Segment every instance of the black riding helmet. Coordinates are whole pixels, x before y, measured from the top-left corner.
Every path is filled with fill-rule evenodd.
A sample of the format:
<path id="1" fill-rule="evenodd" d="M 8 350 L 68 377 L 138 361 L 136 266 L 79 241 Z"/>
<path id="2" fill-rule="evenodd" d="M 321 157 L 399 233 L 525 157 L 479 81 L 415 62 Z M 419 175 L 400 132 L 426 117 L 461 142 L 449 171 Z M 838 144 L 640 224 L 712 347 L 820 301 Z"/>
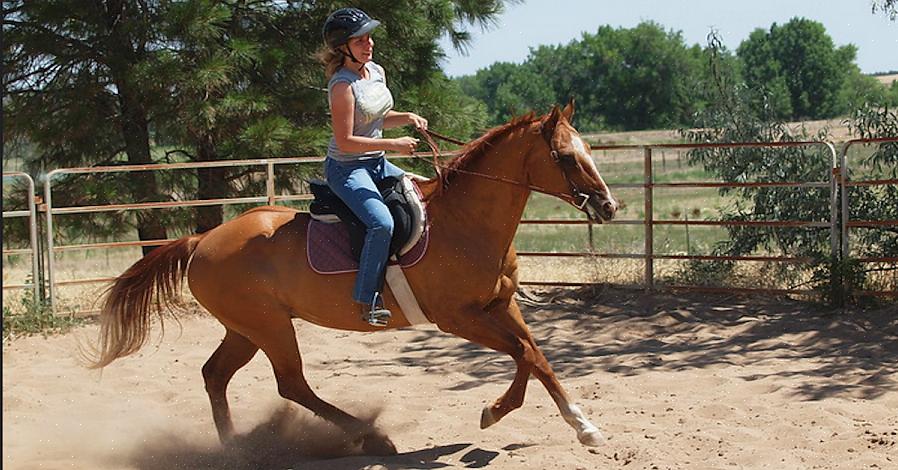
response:
<path id="1" fill-rule="evenodd" d="M 325 22 L 323 29 L 323 37 L 326 45 L 332 49 L 337 50 L 350 57 L 354 62 L 358 62 L 351 54 L 347 54 L 338 48 L 340 46 L 346 44 L 350 38 L 358 37 L 367 34 L 381 24 L 379 21 L 371 18 L 362 10 L 355 8 L 341 8 L 331 13 Z"/>

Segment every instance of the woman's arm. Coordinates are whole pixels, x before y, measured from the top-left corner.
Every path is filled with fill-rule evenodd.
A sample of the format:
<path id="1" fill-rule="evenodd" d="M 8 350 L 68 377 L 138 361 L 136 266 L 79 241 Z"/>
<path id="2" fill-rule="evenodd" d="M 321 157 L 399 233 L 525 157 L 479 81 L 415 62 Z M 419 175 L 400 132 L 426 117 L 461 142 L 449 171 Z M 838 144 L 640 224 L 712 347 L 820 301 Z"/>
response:
<path id="1" fill-rule="evenodd" d="M 344 82 L 338 82 L 332 86 L 330 101 L 332 124 L 336 145 L 342 152 L 351 153 L 363 153 L 381 150 L 409 154 L 413 153 L 418 140 L 411 137 L 402 137 L 394 139 L 378 139 L 352 135 L 355 100 L 349 84 Z"/>
<path id="2" fill-rule="evenodd" d="M 427 129 L 427 120 L 414 113 L 408 112 L 399 112 L 391 110 L 387 112 L 384 121 L 384 128 L 388 129 L 402 126 L 411 125 L 418 129 Z"/>

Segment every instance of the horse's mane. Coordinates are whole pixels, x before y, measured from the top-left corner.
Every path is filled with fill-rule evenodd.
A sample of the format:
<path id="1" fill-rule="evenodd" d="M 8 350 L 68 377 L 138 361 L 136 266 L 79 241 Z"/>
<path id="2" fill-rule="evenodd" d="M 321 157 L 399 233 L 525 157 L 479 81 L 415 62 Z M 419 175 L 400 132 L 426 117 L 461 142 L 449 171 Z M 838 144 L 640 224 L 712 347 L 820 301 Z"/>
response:
<path id="1" fill-rule="evenodd" d="M 506 123 L 495 127 L 489 130 L 480 137 L 468 143 L 461 149 L 460 154 L 443 168 L 439 176 L 431 180 L 424 186 L 430 186 L 431 191 L 425 190 L 425 199 L 429 199 L 433 195 L 442 193 L 453 177 L 472 162 L 485 154 L 495 141 L 521 127 L 531 124 L 537 120 L 535 113 L 531 111 L 530 113 L 516 117 Z"/>

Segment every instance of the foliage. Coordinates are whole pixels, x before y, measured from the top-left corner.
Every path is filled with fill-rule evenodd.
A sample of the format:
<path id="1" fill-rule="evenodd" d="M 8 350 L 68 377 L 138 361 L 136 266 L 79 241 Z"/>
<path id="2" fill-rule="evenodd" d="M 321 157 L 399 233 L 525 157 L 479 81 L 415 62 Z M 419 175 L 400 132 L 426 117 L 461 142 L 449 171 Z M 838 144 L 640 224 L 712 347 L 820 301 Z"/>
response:
<path id="1" fill-rule="evenodd" d="M 47 304 L 39 299 L 35 299 L 33 292 L 29 290 L 24 295 L 21 301 L 21 311 L 14 312 L 7 306 L 3 306 L 3 315 L 2 336 L 4 340 L 22 336 L 27 336 L 35 334 L 64 333 L 70 329 L 83 323 L 82 319 L 71 316 L 54 315 Z"/>
<path id="2" fill-rule="evenodd" d="M 84 2 L 72 0 L 48 0 L 43 2 L 5 1 L 3 79 L 5 91 L 4 152 L 25 159 L 26 169 L 34 175 L 59 167 L 231 159 L 321 154 L 330 135 L 323 69 L 312 54 L 321 46 L 321 25 L 329 12 L 344 5 L 340 2 L 284 2 L 273 0 L 254 2 L 218 2 L 213 0 Z M 385 67 L 396 102 L 429 118 L 433 128 L 470 136 L 483 127 L 484 109 L 450 85 L 438 67 L 443 54 L 437 42 L 445 33 L 461 49 L 469 42 L 468 25 L 490 26 L 508 1 L 433 0 L 424 2 L 371 0 L 359 5 L 385 24 L 374 32 L 379 62 Z M 225 197 L 259 192 L 264 186 L 258 175 L 241 169 L 197 169 L 195 177 L 182 174 L 169 176 L 138 173 L 71 178 L 54 183 L 54 201 L 67 205 Z M 122 236 L 137 227 L 140 239 L 166 238 L 166 229 L 204 231 L 222 220 L 220 207 L 183 211 L 151 211 L 94 214 L 57 227 L 72 236 Z M 310 172 L 289 167 L 279 172 L 277 188 L 298 187 Z"/>
<path id="3" fill-rule="evenodd" d="M 886 14 L 891 21 L 895 21 L 898 16 L 898 0 L 872 0 L 872 9 L 873 13 L 882 12 Z"/>
<path id="4" fill-rule="evenodd" d="M 776 99 L 776 92 L 768 88 L 753 88 L 722 74 L 714 73 L 714 86 L 709 88 L 708 105 L 697 117 L 696 128 L 681 130 L 681 134 L 691 142 L 787 142 L 825 139 L 825 134 L 813 136 L 800 129 L 792 129 L 783 122 L 778 107 L 770 103 Z M 826 229 L 737 226 L 727 227 L 731 239 L 718 246 L 717 252 L 729 255 L 743 255 L 755 252 L 772 252 L 810 258 L 816 261 L 805 270 L 791 270 L 784 265 L 772 274 L 792 281 L 793 285 L 804 284 L 808 278 L 813 287 L 830 287 L 834 301 L 842 301 L 851 295 L 834 291 L 836 284 L 842 290 L 864 285 L 864 279 L 848 260 L 832 260 L 830 232 Z M 688 158 L 727 183 L 766 182 L 828 181 L 831 156 L 824 146 L 809 147 L 763 148 L 721 148 L 691 150 Z M 744 187 L 720 189 L 722 193 L 733 193 L 739 200 L 722 219 L 741 221 L 787 220 L 808 221 L 829 221 L 829 190 L 823 188 Z M 852 188 L 852 217 L 872 220 L 895 220 L 897 216 L 894 201 L 898 194 L 893 185 Z M 853 112 L 850 127 L 860 137 L 881 137 L 898 135 L 898 117 L 885 107 L 867 105 Z M 852 252 L 858 256 L 894 256 L 898 249 L 898 230 L 865 230 L 854 240 L 858 245 Z M 894 144 L 881 144 L 872 155 L 857 163 L 894 178 L 898 167 L 898 153 Z M 710 51 L 720 51 L 719 39 L 712 35 L 710 39 Z M 715 64 L 719 56 L 714 52 L 711 56 L 711 70 L 719 70 Z"/>
<path id="5" fill-rule="evenodd" d="M 713 33 L 710 37 L 710 62 L 714 85 L 707 90 L 707 107 L 696 116 L 695 128 L 681 130 L 681 134 L 690 142 L 783 142 L 811 139 L 800 130 L 796 134 L 779 118 L 781 110 L 770 104 L 776 97 L 776 92 L 768 88 L 754 88 L 741 83 L 736 77 L 719 73 L 718 60 L 726 51 L 722 49 L 718 38 Z M 745 182 L 820 181 L 828 177 L 829 161 L 821 150 L 787 147 L 783 149 L 765 148 L 701 148 L 690 151 L 688 157 L 693 164 L 701 163 L 705 169 L 726 182 L 741 183 Z M 721 194 L 736 193 L 738 203 L 721 219 L 733 221 L 794 220 L 826 221 L 828 214 L 825 194 L 816 188 L 798 192 L 793 188 L 769 187 L 721 188 Z M 735 225 L 727 227 L 730 238 L 715 249 L 718 254 L 743 255 L 760 250 L 773 250 L 796 256 L 823 257 L 827 255 L 828 233 L 820 230 Z"/>
<path id="6" fill-rule="evenodd" d="M 843 307 L 850 304 L 857 304 L 864 299 L 857 295 L 858 290 L 863 289 L 866 279 L 862 264 L 853 259 L 840 260 L 831 258 L 822 262 L 818 262 L 813 270 L 811 281 L 823 302 L 836 307 Z"/>
<path id="7" fill-rule="evenodd" d="M 532 49 L 524 63 L 497 62 L 473 74 L 455 79 L 467 94 L 480 100 L 486 105 L 492 124 L 504 123 L 510 116 L 548 107 L 551 103 L 564 102 L 573 97 L 578 101 L 577 128 L 587 131 L 610 129 L 628 130 L 694 126 L 693 115 L 705 108 L 707 96 L 703 91 L 713 82 L 708 64 L 709 49 L 686 45 L 680 32 L 666 30 L 655 22 L 643 22 L 631 29 L 602 26 L 593 34 L 587 33 L 565 45 L 542 45 Z M 897 95 L 871 77 L 863 75 L 855 63 L 856 49 L 855 45 L 835 46 L 822 24 L 802 18 L 795 18 L 783 25 L 774 24 L 767 30 L 758 28 L 741 44 L 734 55 L 721 48 L 715 52 L 717 73 L 735 76 L 750 89 L 765 91 L 755 95 L 754 107 L 768 107 L 767 112 L 780 120 L 817 119 L 844 115 L 867 102 L 883 102 L 883 96 L 895 100 Z"/>
<path id="8" fill-rule="evenodd" d="M 133 164 L 151 164 L 149 124 L 155 116 L 152 107 L 166 95 L 165 81 L 157 78 L 166 76 L 154 50 L 160 49 L 160 36 L 154 26 L 160 20 L 161 2 L 84 2 L 73 0 L 48 0 L 40 2 L 12 1 L 4 3 L 3 33 L 5 38 L 3 60 L 4 108 L 7 113 L 3 130 L 12 145 L 4 147 L 5 154 L 20 144 L 28 145 L 35 153 L 27 155 L 26 168 L 34 177 L 55 167 L 80 166 L 126 161 Z M 128 193 L 133 201 L 149 201 L 159 193 L 154 175 L 145 173 L 115 180 L 115 190 Z M 136 228 L 141 239 L 166 238 L 165 221 L 154 217 L 154 213 L 140 213 Z"/>
<path id="9" fill-rule="evenodd" d="M 805 18 L 794 18 L 784 25 L 773 24 L 768 31 L 757 29 L 737 48 L 737 55 L 743 63 L 743 78 L 749 88 L 766 90 L 765 95 L 771 104 L 778 119 L 819 119 L 833 117 L 844 113 L 849 109 L 844 88 L 850 77 L 859 80 L 860 72 L 856 66 L 850 67 L 856 57 L 856 47 L 852 45 L 836 47 L 822 24 Z M 857 86 L 864 83 L 847 83 Z"/>
<path id="10" fill-rule="evenodd" d="M 538 73 L 532 64 L 519 65 L 505 62 L 497 62 L 485 69 L 481 69 L 474 76 L 462 77 L 456 81 L 465 93 L 481 101 L 488 110 L 490 123 L 494 125 L 509 121 L 512 117 L 525 114 L 531 110 L 543 110 L 558 102 L 549 80 L 549 76 Z"/>
<path id="11" fill-rule="evenodd" d="M 686 265 L 672 276 L 674 281 L 683 285 L 702 286 L 719 286 L 726 285 L 732 278 L 735 264 L 730 261 L 689 260 Z"/>
<path id="12" fill-rule="evenodd" d="M 570 74 L 572 83 L 568 89 L 556 90 L 559 96 L 583 96 L 586 105 L 584 112 L 603 116 L 608 127 L 618 129 L 640 129 L 667 128 L 687 121 L 698 105 L 695 94 L 702 65 L 700 47 L 687 47 L 680 32 L 666 31 L 658 24 L 644 21 L 632 29 L 601 27 L 594 36 L 585 34 L 579 44 L 569 50 L 570 54 L 584 58 Z"/>
<path id="13" fill-rule="evenodd" d="M 898 184 L 850 187 L 848 194 L 852 211 L 850 217 L 855 220 L 898 220 L 898 207 L 895 203 L 898 198 Z M 847 122 L 853 133 L 860 138 L 894 137 L 898 136 L 898 113 L 895 108 L 868 104 L 854 111 Z M 852 233 L 852 255 L 859 257 L 898 257 L 898 227 L 854 229 Z M 873 151 L 858 161 L 849 161 L 849 168 L 865 168 L 873 178 L 894 179 L 898 178 L 898 143 L 882 143 L 874 146 Z"/>
<path id="14" fill-rule="evenodd" d="M 527 60 L 522 64 L 499 62 L 470 76 L 457 79 L 466 93 L 483 101 L 486 105 L 494 124 L 505 121 L 512 115 L 546 108 L 556 102 L 563 102 L 572 97 L 578 101 L 578 126 L 582 131 L 607 127 L 622 129 L 661 128 L 685 123 L 699 104 L 694 96 L 702 71 L 701 49 L 696 46 L 687 48 L 680 32 L 666 31 L 654 22 L 644 22 L 633 28 L 600 27 L 595 34 L 584 34 L 581 39 L 562 46 L 541 46 L 531 50 Z"/>

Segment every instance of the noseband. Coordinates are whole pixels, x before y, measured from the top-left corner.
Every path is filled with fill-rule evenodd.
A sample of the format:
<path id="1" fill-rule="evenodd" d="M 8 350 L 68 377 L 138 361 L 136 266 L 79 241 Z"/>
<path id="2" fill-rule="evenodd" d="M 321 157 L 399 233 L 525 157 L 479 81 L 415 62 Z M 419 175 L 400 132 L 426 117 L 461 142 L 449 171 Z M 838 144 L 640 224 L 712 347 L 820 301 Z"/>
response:
<path id="1" fill-rule="evenodd" d="M 573 156 L 569 155 L 560 155 L 556 150 L 552 149 L 550 155 L 555 163 L 560 167 L 567 182 L 571 189 L 571 194 L 567 195 L 571 200 L 566 200 L 575 207 L 582 211 L 589 200 L 590 195 L 581 191 L 568 175 L 568 170 L 577 165 L 577 164 Z M 577 198 L 582 198 L 578 203 Z"/>
<path id="2" fill-rule="evenodd" d="M 554 196 L 565 201 L 578 209 L 583 211 L 589 199 L 589 194 L 582 192 L 571 179 L 568 173 L 569 169 L 577 165 L 572 155 L 560 155 L 557 150 L 551 148 L 550 155 L 553 160 L 561 169 L 566 181 L 571 189 L 571 193 L 562 193 L 550 190 L 539 186 L 498 176 L 463 170 L 457 168 L 452 171 L 475 176 L 521 187 L 526 187 L 531 190 Z M 468 143 L 447 137 L 428 129 L 417 129 L 431 148 L 433 158 L 432 162 L 438 178 L 443 178 L 443 170 L 450 170 L 450 168 L 440 163 L 441 152 L 433 137 L 455 144 L 464 146 Z"/>

